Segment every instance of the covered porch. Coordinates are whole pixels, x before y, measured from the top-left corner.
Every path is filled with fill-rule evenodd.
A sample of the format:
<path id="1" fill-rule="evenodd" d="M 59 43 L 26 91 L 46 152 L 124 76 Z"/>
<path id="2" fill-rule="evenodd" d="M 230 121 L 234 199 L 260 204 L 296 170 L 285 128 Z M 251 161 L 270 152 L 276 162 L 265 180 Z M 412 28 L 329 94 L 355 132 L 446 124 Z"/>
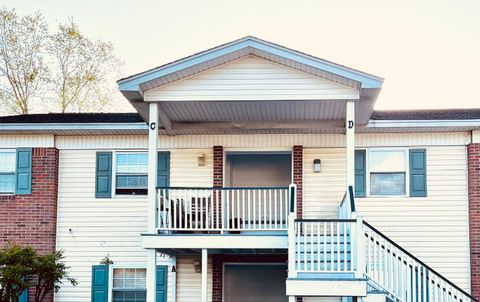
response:
<path id="1" fill-rule="evenodd" d="M 286 251 L 293 218 L 297 218 L 296 186 L 287 184 L 280 186 L 247 186 L 229 181 L 229 175 L 221 175 L 221 182 L 217 182 L 214 171 L 214 186 L 206 188 L 157 186 L 157 157 L 160 135 L 204 135 L 213 136 L 219 134 L 345 134 L 346 187 L 354 184 L 354 168 L 355 128 L 367 124 L 382 83 L 380 78 L 317 58 L 252 37 L 247 37 L 119 81 L 120 90 L 148 123 L 149 133 L 148 155 L 149 159 L 148 184 L 148 232 L 143 235 L 143 247 L 147 249 L 148 257 L 147 280 L 147 302 L 154 302 L 155 275 L 156 253 L 160 250 L 167 253 L 185 252 L 187 248 L 202 254 L 202 268 L 209 252 L 231 250 L 237 251 L 278 250 Z M 230 150 L 235 152 L 274 151 L 280 150 Z M 206 294 L 202 292 L 202 302 L 207 302 Z"/>

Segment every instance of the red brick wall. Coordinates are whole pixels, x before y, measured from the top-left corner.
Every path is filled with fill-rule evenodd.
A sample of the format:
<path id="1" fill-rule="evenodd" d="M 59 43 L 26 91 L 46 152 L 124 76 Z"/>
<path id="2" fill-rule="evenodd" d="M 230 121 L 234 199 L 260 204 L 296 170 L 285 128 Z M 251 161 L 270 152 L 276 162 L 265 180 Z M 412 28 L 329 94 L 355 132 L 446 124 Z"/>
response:
<path id="1" fill-rule="evenodd" d="M 6 243 L 11 242 L 21 245 L 31 245 L 41 253 L 51 252 L 55 250 L 56 228 L 57 201 L 58 183 L 58 149 L 54 148 L 33 148 L 32 153 L 32 194 L 28 195 L 4 196 L 0 196 L 0 247 L 4 247 Z M 53 301 L 53 297 L 49 297 L 44 301 Z M 30 293 L 30 301 L 33 301 L 32 297 L 34 293 Z"/>
<path id="2" fill-rule="evenodd" d="M 223 186 L 223 166 L 224 162 L 223 158 L 224 154 L 223 150 L 223 146 L 214 146 L 213 149 L 213 185 L 215 186 L 219 186 L 219 187 Z"/>
<path id="3" fill-rule="evenodd" d="M 468 179 L 469 209 L 470 240 L 470 251 L 471 273 L 471 289 L 472 295 L 478 299 L 480 296 L 480 144 L 471 144 L 467 147 L 468 157 Z"/>
<path id="4" fill-rule="evenodd" d="M 272 255 L 274 254 L 266 255 L 232 255 L 220 254 L 218 255 L 212 255 L 213 274 L 212 283 L 212 302 L 222 302 L 223 272 L 223 265 L 226 261 L 226 263 L 236 263 L 234 262 L 243 263 L 283 263 L 287 263 L 287 255 Z"/>
<path id="5" fill-rule="evenodd" d="M 293 181 L 295 185 L 296 183 L 297 189 L 297 216 L 300 220 L 303 216 L 303 146 L 297 145 L 293 147 Z"/>

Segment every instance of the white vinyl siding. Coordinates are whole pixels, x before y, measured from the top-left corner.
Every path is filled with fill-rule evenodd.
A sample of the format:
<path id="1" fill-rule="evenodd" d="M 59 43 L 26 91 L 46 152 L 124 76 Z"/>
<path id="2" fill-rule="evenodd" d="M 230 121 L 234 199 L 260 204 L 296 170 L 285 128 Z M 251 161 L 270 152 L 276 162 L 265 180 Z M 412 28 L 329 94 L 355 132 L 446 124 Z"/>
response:
<path id="1" fill-rule="evenodd" d="M 359 93 L 357 89 L 345 86 L 262 59 L 254 57 L 247 57 L 172 83 L 156 89 L 145 91 L 145 101 L 174 101 L 215 100 L 219 101 L 232 100 L 244 101 L 253 100 L 315 100 L 324 99 L 328 100 L 337 99 L 359 99 Z"/>
<path id="2" fill-rule="evenodd" d="M 369 197 L 356 199 L 357 209 L 364 219 L 398 243 L 404 248 L 466 290 L 470 289 L 469 260 L 469 249 L 467 167 L 466 146 L 446 146 L 442 147 L 426 147 L 427 163 L 426 172 L 428 197 Z"/>
<path id="3" fill-rule="evenodd" d="M 185 135 L 171 136 L 161 135 L 159 139 L 159 148 L 166 150 L 171 149 L 186 149 L 211 148 L 216 145 L 226 148 L 290 148 L 295 145 L 314 148 L 321 147 L 344 147 L 346 140 L 344 134 L 255 134 L 253 135 Z M 367 147 L 430 146 L 437 146 L 466 145 L 470 143 L 471 135 L 466 132 L 452 132 L 448 133 L 406 133 L 384 134 L 355 134 L 357 148 Z M 60 149 L 135 149 L 139 148 L 148 149 L 148 135 L 120 135 L 98 136 L 57 136 L 54 144 Z"/>
<path id="4" fill-rule="evenodd" d="M 10 148 L 31 147 L 55 147 L 55 139 L 54 135 L 0 135 L 0 146 L 3 148 Z"/>
<path id="5" fill-rule="evenodd" d="M 436 134 L 423 133 L 419 134 L 356 134 L 358 148 L 387 146 L 427 148 L 427 175 L 428 197 L 374 197 L 357 199 L 358 210 L 365 219 L 431 266 L 464 288 L 469 289 L 468 205 L 466 147 L 469 139 L 466 133 L 448 133 Z M 146 252 L 142 248 L 139 234 L 146 231 L 147 211 L 146 196 L 116 196 L 111 199 L 95 199 L 95 154 L 97 150 L 121 150 L 146 147 L 146 136 L 107 136 L 86 137 L 58 137 L 56 142 L 60 149 L 57 249 L 64 249 L 70 272 L 81 283 L 75 288 L 65 284 L 56 296 L 56 301 L 81 302 L 90 301 L 91 265 L 96 264 L 107 255 L 117 264 L 128 263 L 146 265 Z M 160 136 L 160 147 L 171 152 L 171 186 L 212 186 L 213 164 L 212 145 L 222 145 L 226 148 L 267 149 L 290 148 L 294 145 L 304 145 L 304 172 L 303 197 L 305 218 L 319 218 L 336 217 L 338 204 L 345 191 L 345 135 L 222 135 L 218 136 Z M 194 272 L 193 261 L 180 258 L 177 268 L 177 301 L 200 301 L 200 274 Z M 313 160 L 317 158 L 322 160 L 322 172 L 313 174 Z M 206 166 L 198 166 L 198 156 L 205 154 Z M 172 291 L 169 284 L 169 298 Z"/>
<path id="6" fill-rule="evenodd" d="M 70 267 L 69 274 L 80 283 L 74 288 L 66 282 L 55 296 L 55 302 L 89 302 L 91 297 L 91 266 L 98 264 L 104 257 L 108 256 L 116 266 L 146 266 L 146 250 L 141 247 L 141 233 L 147 232 L 147 196 L 116 196 L 110 199 L 95 199 L 95 168 L 96 150 L 61 150 L 59 156 L 59 181 L 57 227 L 57 239 L 56 250 L 64 250 L 66 265 Z M 167 258 L 159 257 L 159 265 L 171 265 L 171 261 Z M 171 289 L 170 277 L 167 292 L 170 300 Z"/>
<path id="7" fill-rule="evenodd" d="M 345 160 L 346 154 L 344 148 L 305 148 L 303 154 L 303 165 L 304 169 L 303 182 L 303 218 L 309 219 L 312 218 L 331 218 L 337 216 L 338 208 L 338 204 L 346 190 L 346 172 L 345 174 L 346 164 Z M 314 159 L 321 159 L 321 173 L 314 173 L 313 168 L 313 163 Z"/>
<path id="8" fill-rule="evenodd" d="M 170 151 L 170 186 L 191 187 L 213 187 L 213 149 L 176 149 Z M 205 166 L 198 166 L 198 157 L 205 155 Z"/>
<path id="9" fill-rule="evenodd" d="M 404 248 L 466 290 L 470 288 L 469 262 L 468 195 L 466 146 L 416 146 L 420 148 L 426 148 L 427 160 L 426 172 L 428 197 L 387 196 L 383 197 L 379 196 L 363 198 L 356 198 L 357 210 L 363 218 L 398 243 Z M 303 218 L 332 218 L 338 216 L 338 204 L 346 190 L 345 167 L 345 152 L 343 148 L 304 148 L 303 206 Z M 313 161 L 317 158 L 322 160 L 322 169 L 320 173 L 313 173 Z"/>
<path id="10" fill-rule="evenodd" d="M 196 302 L 201 301 L 201 273 L 195 272 L 194 263 L 195 260 L 200 260 L 200 256 L 178 256 L 176 270 L 177 268 L 176 276 L 177 288 L 176 293 L 176 297 L 178 302 Z M 212 301 L 212 264 L 209 256 L 208 271 L 208 301 Z"/>

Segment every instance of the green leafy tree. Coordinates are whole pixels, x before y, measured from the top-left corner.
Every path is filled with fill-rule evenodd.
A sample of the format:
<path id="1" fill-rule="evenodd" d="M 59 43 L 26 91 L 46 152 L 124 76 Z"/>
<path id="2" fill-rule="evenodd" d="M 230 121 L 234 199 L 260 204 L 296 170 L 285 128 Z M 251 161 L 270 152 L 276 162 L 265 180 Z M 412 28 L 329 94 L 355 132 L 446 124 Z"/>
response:
<path id="1" fill-rule="evenodd" d="M 51 86 L 54 93 L 54 109 L 61 112 L 72 111 L 98 111 L 103 109 L 110 103 L 112 91 L 108 85 L 108 75 L 117 71 L 122 62 L 113 54 L 113 43 L 98 40 L 94 41 L 82 34 L 73 19 L 70 19 L 68 23 L 60 24 L 58 28 L 58 32 L 51 36 L 48 48 L 52 61 L 52 73 L 50 77 Z"/>
<path id="2" fill-rule="evenodd" d="M 17 301 L 23 291 L 28 288 L 33 277 L 33 271 L 32 264 L 37 256 L 36 251 L 30 247 L 21 247 L 14 245 L 8 245 L 6 248 L 0 251 L 0 301 L 3 302 Z"/>
<path id="3" fill-rule="evenodd" d="M 44 255 L 37 256 L 33 264 L 33 271 L 34 271 L 36 280 L 35 285 L 35 291 L 34 302 L 42 302 L 48 294 L 52 292 L 58 292 L 63 281 L 61 280 L 66 280 L 75 286 L 78 282 L 73 278 L 69 277 L 67 272 L 68 268 L 62 260 L 64 258 L 62 250 Z"/>
<path id="4" fill-rule="evenodd" d="M 14 9 L 8 9 L 2 6 L 0 9 L 0 104 L 9 112 L 25 114 L 29 114 L 33 97 L 41 92 L 44 86 L 47 70 L 43 54 L 46 40 L 48 36 L 47 25 L 42 15 L 38 13 L 19 16 Z"/>
<path id="5" fill-rule="evenodd" d="M 29 287 L 34 289 L 34 302 L 42 302 L 49 293 L 58 291 L 63 281 L 66 280 L 75 286 L 77 283 L 75 279 L 70 277 L 67 272 L 68 268 L 63 261 L 63 252 L 59 251 L 43 255 L 39 255 L 32 247 L 21 247 L 17 245 L 10 244 L 0 251 L 0 302 L 10 302 L 17 301 L 22 292 Z"/>

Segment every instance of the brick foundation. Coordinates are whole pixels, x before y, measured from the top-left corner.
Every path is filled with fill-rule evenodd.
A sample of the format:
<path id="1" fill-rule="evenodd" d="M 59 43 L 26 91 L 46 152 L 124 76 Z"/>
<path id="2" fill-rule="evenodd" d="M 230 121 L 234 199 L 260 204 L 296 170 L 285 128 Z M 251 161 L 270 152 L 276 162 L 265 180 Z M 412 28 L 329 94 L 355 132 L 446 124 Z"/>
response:
<path id="1" fill-rule="evenodd" d="M 212 287 L 212 302 L 222 302 L 223 296 L 222 297 L 223 277 L 223 264 L 226 263 L 287 263 L 287 255 L 280 255 L 276 254 L 266 255 L 232 255 L 220 254 L 218 255 L 212 255 L 213 274 Z"/>
<path id="2" fill-rule="evenodd" d="M 470 245 L 470 254 L 471 276 L 471 293 L 476 299 L 480 298 L 480 144 L 471 144 L 467 147 L 468 159 L 468 184 L 469 206 Z"/>
<path id="3" fill-rule="evenodd" d="M 0 247 L 4 247 L 9 241 L 24 246 L 29 245 L 34 247 L 41 254 L 55 251 L 56 231 L 57 197 L 58 187 L 58 160 L 59 154 L 57 148 L 33 148 L 32 153 L 32 194 L 28 195 L 8 195 L 0 196 Z M 53 301 L 53 295 L 46 298 L 45 301 Z M 30 293 L 30 301 L 33 301 L 33 293 Z"/>
<path id="4" fill-rule="evenodd" d="M 297 189 L 297 218 L 301 219 L 303 216 L 303 146 L 297 145 L 293 147 L 293 181 L 295 185 L 296 183 Z"/>

